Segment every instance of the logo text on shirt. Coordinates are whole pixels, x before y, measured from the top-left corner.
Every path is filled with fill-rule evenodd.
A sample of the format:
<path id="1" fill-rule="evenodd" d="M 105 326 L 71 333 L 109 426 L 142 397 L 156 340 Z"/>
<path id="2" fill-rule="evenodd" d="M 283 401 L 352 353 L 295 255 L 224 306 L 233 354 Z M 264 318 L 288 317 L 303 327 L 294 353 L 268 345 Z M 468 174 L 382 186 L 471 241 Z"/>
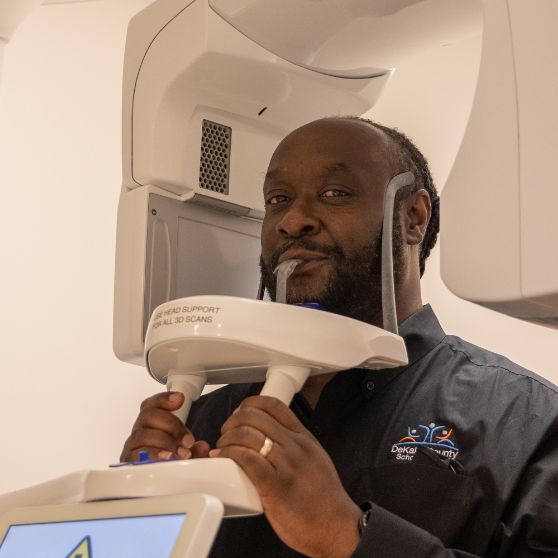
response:
<path id="1" fill-rule="evenodd" d="M 459 453 L 459 450 L 452 439 L 454 432 L 453 428 L 443 425 L 437 425 L 433 422 L 427 425 L 421 424 L 415 427 L 408 427 L 406 435 L 397 442 L 392 445 L 391 453 L 396 460 L 403 461 L 413 461 L 415 455 L 420 446 L 424 446 L 428 447 L 443 457 L 450 460 L 455 459 Z"/>

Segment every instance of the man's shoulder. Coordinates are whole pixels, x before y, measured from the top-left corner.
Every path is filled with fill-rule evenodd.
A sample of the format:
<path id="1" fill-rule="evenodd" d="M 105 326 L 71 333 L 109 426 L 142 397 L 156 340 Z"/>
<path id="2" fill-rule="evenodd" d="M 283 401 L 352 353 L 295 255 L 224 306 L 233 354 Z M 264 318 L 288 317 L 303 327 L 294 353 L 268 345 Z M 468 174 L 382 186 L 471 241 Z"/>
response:
<path id="1" fill-rule="evenodd" d="M 474 377 L 480 384 L 484 383 L 506 385 L 514 391 L 514 388 L 523 391 L 544 393 L 548 399 L 558 407 L 558 387 L 550 381 L 539 374 L 528 369 L 516 363 L 504 356 L 476 345 L 453 335 L 446 335 L 440 344 L 440 348 L 447 358 L 452 358 L 459 362 L 460 366 L 456 367 L 455 373 Z"/>

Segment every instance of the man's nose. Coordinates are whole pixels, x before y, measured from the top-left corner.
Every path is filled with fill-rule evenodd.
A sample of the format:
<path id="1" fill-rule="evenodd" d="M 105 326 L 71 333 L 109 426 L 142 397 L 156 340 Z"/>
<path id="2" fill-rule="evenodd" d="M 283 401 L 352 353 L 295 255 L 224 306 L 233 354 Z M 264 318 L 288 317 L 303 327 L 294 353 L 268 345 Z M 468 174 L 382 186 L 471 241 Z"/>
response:
<path id="1" fill-rule="evenodd" d="M 287 237 L 296 238 L 308 235 L 313 235 L 318 233 L 321 226 L 319 218 L 312 209 L 309 204 L 302 202 L 294 202 L 286 211 L 277 225 L 277 229 L 279 233 Z"/>

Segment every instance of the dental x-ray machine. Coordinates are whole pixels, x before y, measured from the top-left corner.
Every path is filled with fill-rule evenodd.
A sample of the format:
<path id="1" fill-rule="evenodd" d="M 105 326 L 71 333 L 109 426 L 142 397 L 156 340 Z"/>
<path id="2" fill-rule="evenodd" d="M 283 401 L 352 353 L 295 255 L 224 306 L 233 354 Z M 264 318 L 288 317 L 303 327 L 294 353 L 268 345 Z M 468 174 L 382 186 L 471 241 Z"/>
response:
<path id="1" fill-rule="evenodd" d="M 557 238 L 552 212 L 558 201 L 551 155 L 558 150 L 558 74 L 554 58 L 558 45 L 553 25 L 558 18 L 558 1 L 501 0 L 323 0 L 157 0 L 131 20 L 127 36 L 123 93 L 123 181 L 118 214 L 114 325 L 114 348 L 119 359 L 145 365 L 155 379 L 187 395 L 179 415 L 185 420 L 191 402 L 198 398 L 206 383 L 266 381 L 263 392 L 289 402 L 309 375 L 357 367 L 384 368 L 406 364 L 406 351 L 395 322 L 388 245 L 383 246 L 384 329 L 318 310 L 255 299 L 259 289 L 259 237 L 263 209 L 260 191 L 269 157 L 280 140 L 294 128 L 325 115 L 367 113 L 382 93 L 402 52 L 455 40 L 472 27 L 483 25 L 483 46 L 479 80 L 468 128 L 443 197 L 442 275 L 450 288 L 458 295 L 509 314 L 556 327 L 558 320 L 558 257 L 543 242 Z M 198 492 L 219 499 L 227 516 L 262 512 L 255 488 L 231 460 L 216 458 L 208 460 L 153 462 L 78 473 L 2 497 L 0 511 L 39 503 L 65 503 Z M 407 172 L 387 185 L 384 231 L 390 230 L 395 190 L 414 181 Z M 286 292 L 289 273 L 301 262 L 287 261 L 277 270 L 277 292 Z"/>

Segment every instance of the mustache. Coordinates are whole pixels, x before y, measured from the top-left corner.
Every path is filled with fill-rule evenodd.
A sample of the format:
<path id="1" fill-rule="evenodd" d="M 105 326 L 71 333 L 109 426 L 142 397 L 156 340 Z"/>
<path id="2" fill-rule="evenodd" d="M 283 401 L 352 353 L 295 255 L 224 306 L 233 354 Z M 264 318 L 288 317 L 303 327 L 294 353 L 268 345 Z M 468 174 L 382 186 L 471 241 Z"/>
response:
<path id="1" fill-rule="evenodd" d="M 279 259 L 283 254 L 292 249 L 298 248 L 299 249 L 323 253 L 328 256 L 341 259 L 345 257 L 344 253 L 339 247 L 335 246 L 334 247 L 317 243 L 311 240 L 303 238 L 304 239 L 295 240 L 287 242 L 273 252 L 270 258 L 271 270 L 275 270 L 279 263 Z"/>

